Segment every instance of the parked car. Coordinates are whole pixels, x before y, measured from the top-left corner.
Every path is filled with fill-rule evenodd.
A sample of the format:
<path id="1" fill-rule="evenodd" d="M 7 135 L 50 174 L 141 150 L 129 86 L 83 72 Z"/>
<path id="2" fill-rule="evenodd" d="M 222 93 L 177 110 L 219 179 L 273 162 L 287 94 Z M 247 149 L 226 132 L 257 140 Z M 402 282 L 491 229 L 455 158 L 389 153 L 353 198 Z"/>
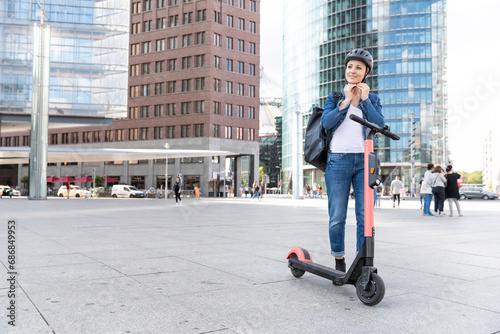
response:
<path id="1" fill-rule="evenodd" d="M 146 197 L 145 193 L 141 191 L 135 187 L 130 185 L 113 185 L 111 193 L 111 196 L 114 198 L 122 197 L 127 198 L 142 198 Z"/>
<path id="2" fill-rule="evenodd" d="M 498 194 L 488 191 L 485 190 L 481 187 L 463 187 L 459 189 L 460 198 L 461 200 L 468 199 L 476 198 L 480 198 L 486 200 L 490 199 L 493 200 L 499 198 Z"/>
<path id="3" fill-rule="evenodd" d="M 14 189 L 7 185 L 7 186 L 0 185 L 0 196 L 21 196 L 21 192 L 18 190 Z"/>
<path id="4" fill-rule="evenodd" d="M 71 185 L 70 188 L 69 197 L 89 197 L 91 193 L 87 190 L 85 190 L 79 186 L 77 186 Z M 57 195 L 59 197 L 67 197 L 68 195 L 66 185 L 64 185 L 59 188 Z"/>

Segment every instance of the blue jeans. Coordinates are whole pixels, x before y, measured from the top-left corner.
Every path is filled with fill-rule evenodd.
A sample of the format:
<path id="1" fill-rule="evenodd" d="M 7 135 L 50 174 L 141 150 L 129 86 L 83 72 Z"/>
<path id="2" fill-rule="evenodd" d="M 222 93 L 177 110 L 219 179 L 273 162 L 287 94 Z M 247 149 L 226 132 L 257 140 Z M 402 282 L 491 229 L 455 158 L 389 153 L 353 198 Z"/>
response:
<path id="1" fill-rule="evenodd" d="M 425 194 L 424 201 L 424 209 L 423 213 L 426 214 L 430 213 L 430 204 L 432 200 L 433 196 L 433 194 Z"/>
<path id="2" fill-rule="evenodd" d="M 327 189 L 328 199 L 329 223 L 329 232 L 331 248 L 331 254 L 334 256 L 345 256 L 345 228 L 350 188 L 352 183 L 355 197 L 355 208 L 357 227 L 357 240 L 356 249 L 358 252 L 364 240 L 364 153 L 329 153 L 325 175 L 325 181 Z"/>

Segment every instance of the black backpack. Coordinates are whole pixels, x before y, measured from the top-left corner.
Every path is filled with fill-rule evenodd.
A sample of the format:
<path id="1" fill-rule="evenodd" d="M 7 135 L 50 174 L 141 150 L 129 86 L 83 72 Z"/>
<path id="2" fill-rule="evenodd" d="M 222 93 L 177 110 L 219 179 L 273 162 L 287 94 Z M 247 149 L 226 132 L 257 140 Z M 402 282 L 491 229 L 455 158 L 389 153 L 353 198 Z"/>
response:
<path id="1" fill-rule="evenodd" d="M 327 133 L 321 124 L 321 120 L 323 109 L 318 107 L 314 107 L 309 119 L 306 131 L 304 150 L 304 157 L 306 162 L 314 166 L 324 172 L 326 170 L 327 162 L 327 158 L 329 147 L 329 138 L 331 141 L 331 131 Z M 334 92 L 334 102 L 336 106 L 342 95 L 340 92 Z"/>

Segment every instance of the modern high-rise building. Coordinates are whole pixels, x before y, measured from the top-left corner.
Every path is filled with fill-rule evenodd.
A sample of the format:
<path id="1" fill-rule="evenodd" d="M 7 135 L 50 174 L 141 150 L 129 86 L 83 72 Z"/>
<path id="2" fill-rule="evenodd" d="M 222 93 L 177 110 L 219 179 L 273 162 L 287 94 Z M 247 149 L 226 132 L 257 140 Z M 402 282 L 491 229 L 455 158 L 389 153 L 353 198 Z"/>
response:
<path id="1" fill-rule="evenodd" d="M 88 174 L 94 167 L 99 175 L 106 175 L 141 188 L 165 186 L 165 168 L 167 163 L 170 186 L 172 175 L 183 174 L 183 189 L 190 190 L 199 187 L 203 197 L 213 192 L 216 185 L 229 184 L 234 193 L 242 181 L 249 183 L 258 177 L 259 149 L 259 139 L 260 0 L 226 0 L 222 1 L 206 0 L 131 0 L 128 4 L 131 13 L 124 20 L 129 28 L 128 56 L 122 55 L 124 63 L 128 62 L 128 78 L 117 78 L 115 85 L 128 87 L 121 96 L 127 100 L 127 110 L 109 126 L 56 129 L 49 132 L 49 145 L 84 148 L 152 148 L 163 149 L 166 145 L 173 149 L 191 149 L 233 152 L 233 156 L 222 158 L 182 158 L 162 160 L 109 161 L 98 163 L 72 162 L 49 167 L 46 174 L 60 176 L 66 175 L 79 177 Z M 16 137 L 21 139 L 23 134 L 18 133 L 9 136 L 9 141 Z M 25 165 L 19 174 L 26 175 Z M 75 97 L 69 97 L 73 102 Z"/>
<path id="2" fill-rule="evenodd" d="M 407 187 L 411 186 L 413 175 L 418 182 L 427 162 L 444 163 L 448 161 L 446 133 L 447 95 L 446 72 L 446 0 L 386 0 L 382 1 L 360 0 L 313 0 L 309 1 L 284 1 L 284 75 L 283 124 L 283 161 L 284 179 L 291 174 L 292 144 L 295 139 L 293 116 L 298 103 L 303 113 L 304 134 L 309 114 L 315 106 L 323 107 L 329 92 L 342 90 L 345 84 L 344 73 L 344 60 L 347 53 L 354 48 L 365 48 L 374 56 L 374 69 L 367 82 L 373 92 L 379 95 L 386 124 L 402 138 L 398 141 L 380 138 L 377 150 L 381 160 L 383 178 L 389 182 L 393 175 L 401 175 Z M 304 182 L 324 184 L 324 173 L 304 166 Z"/>

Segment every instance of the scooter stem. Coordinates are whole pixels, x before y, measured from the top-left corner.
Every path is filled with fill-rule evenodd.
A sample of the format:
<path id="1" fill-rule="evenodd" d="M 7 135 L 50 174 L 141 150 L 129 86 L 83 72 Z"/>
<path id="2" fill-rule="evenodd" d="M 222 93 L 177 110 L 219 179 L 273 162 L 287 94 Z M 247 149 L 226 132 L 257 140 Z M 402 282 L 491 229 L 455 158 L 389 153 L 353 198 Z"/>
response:
<path id="1" fill-rule="evenodd" d="M 373 190 L 369 185 L 369 175 L 370 171 L 369 160 L 369 155 L 373 150 L 373 137 L 369 136 L 364 143 L 364 171 L 365 169 L 364 178 L 364 237 L 373 237 L 374 217 L 374 194 Z"/>

